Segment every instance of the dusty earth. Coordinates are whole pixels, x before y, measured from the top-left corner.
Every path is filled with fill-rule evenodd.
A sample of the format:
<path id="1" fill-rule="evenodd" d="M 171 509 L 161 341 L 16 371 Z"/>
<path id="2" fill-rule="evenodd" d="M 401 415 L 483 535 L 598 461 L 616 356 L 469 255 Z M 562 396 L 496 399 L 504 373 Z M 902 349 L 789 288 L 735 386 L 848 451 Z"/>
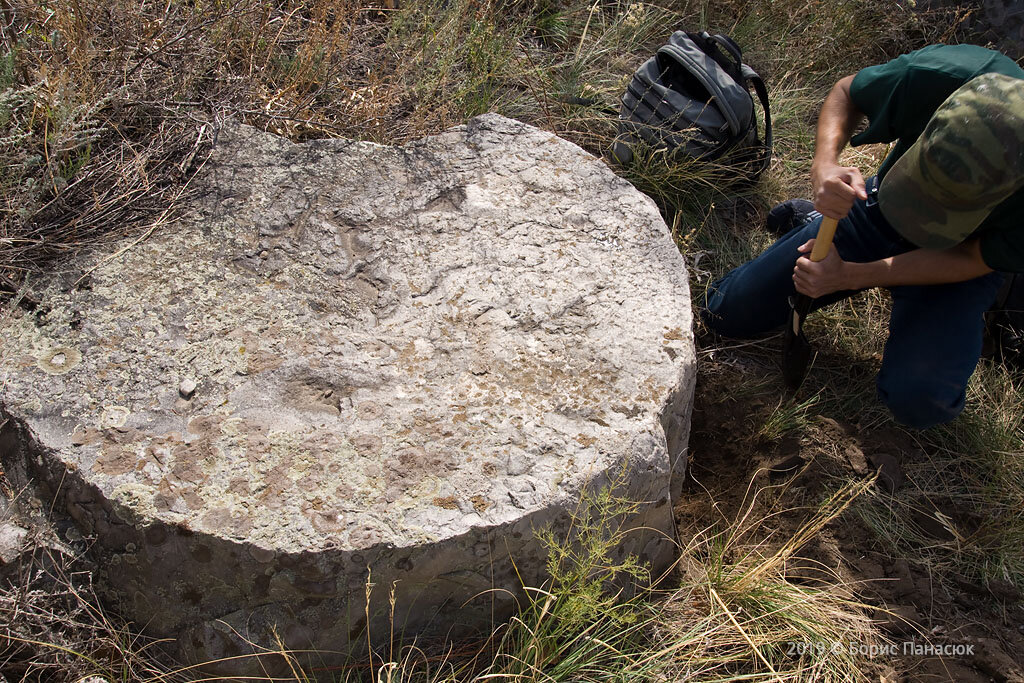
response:
<path id="1" fill-rule="evenodd" d="M 1012 584 L 966 577 L 954 571 L 936 571 L 934 562 L 922 561 L 924 544 L 932 544 L 928 557 L 955 552 L 955 533 L 963 538 L 979 526 L 978 513 L 933 496 L 922 495 L 912 478 L 914 463 L 925 464 L 929 455 L 910 435 L 892 426 L 864 427 L 811 413 L 804 428 L 779 437 L 762 429 L 781 401 L 782 381 L 770 363 L 726 352 L 700 361 L 691 439 L 691 466 L 687 489 L 676 511 L 680 529 L 684 532 L 718 521 L 728 523 L 750 507 L 751 491 L 771 485 L 768 495 L 759 496 L 751 513 L 765 517 L 758 532 L 764 538 L 788 538 L 827 495 L 848 480 L 872 476 L 869 460 L 880 453 L 895 454 L 909 479 L 895 494 L 901 504 L 893 506 L 917 537 L 925 539 L 921 553 L 899 549 L 865 522 L 878 507 L 894 505 L 894 499 L 875 484 L 797 554 L 803 559 L 787 566 L 787 579 L 798 582 L 830 582 L 852 587 L 852 598 L 877 609 L 873 616 L 883 636 L 896 646 L 896 654 L 881 654 L 870 660 L 869 680 L 921 682 L 1024 681 L 1024 609 L 1019 592 Z M 917 656 L 904 650 L 906 642 L 944 646 L 951 656 Z M 737 396 L 738 387 L 760 387 L 754 395 Z M 973 645 L 974 655 L 957 653 Z"/>

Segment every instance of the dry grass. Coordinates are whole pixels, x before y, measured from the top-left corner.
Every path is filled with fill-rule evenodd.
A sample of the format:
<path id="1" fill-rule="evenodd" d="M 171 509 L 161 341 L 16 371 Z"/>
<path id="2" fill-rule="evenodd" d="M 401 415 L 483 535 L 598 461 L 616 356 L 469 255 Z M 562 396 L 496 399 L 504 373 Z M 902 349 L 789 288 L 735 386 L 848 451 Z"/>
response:
<path id="1" fill-rule="evenodd" d="M 613 113 L 627 78 L 671 26 L 709 25 L 735 35 L 773 86 L 780 151 L 775 184 L 788 187 L 805 162 L 807 122 L 822 87 L 837 71 L 920 41 L 929 24 L 908 11 L 862 2 L 840 4 L 806 1 L 733 0 L 729 3 L 685 2 L 665 7 L 640 2 L 560 3 L 550 1 L 430 0 L 387 10 L 380 2 L 315 0 L 170 2 L 111 0 L 5 0 L 0 13 L 0 124 L 7 130 L 0 139 L 0 288 L 11 289 L 54 257 L 109 235 L 119 235 L 171 210 L 210 137 L 208 125 L 230 116 L 296 140 L 334 135 L 398 144 L 461 123 L 478 112 L 497 111 L 552 130 L 600 155 L 615 134 Z M 647 187 L 670 199 L 702 202 L 710 184 L 697 168 L 674 175 L 633 173 Z"/>
<path id="2" fill-rule="evenodd" d="M 0 674 L 12 681 L 49 680 L 80 680 L 91 675 L 128 680 L 156 679 L 168 673 L 151 650 L 152 642 L 133 633 L 125 622 L 109 616 L 102 607 L 92 585 L 92 568 L 75 558 L 66 547 L 61 548 L 43 543 L 37 546 L 14 567 L 5 567 L 4 587 L 0 592 Z"/>
<path id="3" fill-rule="evenodd" d="M 819 507 L 804 511 L 804 522 L 790 540 L 768 545 L 758 531 L 766 522 L 751 500 L 735 518 L 697 534 L 680 552 L 681 573 L 657 590 L 631 590 L 632 597 L 606 588 L 645 571 L 633 558 L 614 559 L 622 531 L 616 524 L 636 506 L 605 490 L 589 495 L 581 510 L 594 511 L 576 521 L 570 538 L 543 537 L 550 548 L 550 582 L 526 589 L 527 601 L 512 621 L 498 626 L 486 643 L 450 643 L 441 649 L 428 651 L 388 642 L 329 674 L 333 680 L 386 682 L 484 683 L 488 681 L 617 683 L 674 680 L 718 680 L 827 681 L 864 680 L 857 657 L 834 643 L 877 644 L 868 619 L 843 588 L 798 586 L 786 577 L 786 563 L 797 554 L 802 543 L 843 512 L 868 483 L 862 483 L 839 491 Z M 175 667 L 157 655 L 157 644 L 134 635 L 124 623 L 105 614 L 90 584 L 90 567 L 68 552 L 37 552 L 22 564 L 22 575 L 0 592 L 0 672 L 11 680 L 79 681 L 86 676 L 149 683 L 207 680 L 201 667 Z M 264 650 L 260 661 L 286 664 L 284 680 L 314 681 L 314 673 L 302 667 L 303 653 Z M 283 680 L 270 675 L 249 680 Z"/>

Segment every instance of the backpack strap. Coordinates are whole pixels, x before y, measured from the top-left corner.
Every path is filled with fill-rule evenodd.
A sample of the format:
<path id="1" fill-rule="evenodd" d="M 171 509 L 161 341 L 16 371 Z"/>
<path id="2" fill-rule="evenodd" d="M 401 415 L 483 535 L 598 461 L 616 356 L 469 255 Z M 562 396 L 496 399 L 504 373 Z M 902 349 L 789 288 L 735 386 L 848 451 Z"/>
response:
<path id="1" fill-rule="evenodd" d="M 732 56 L 738 70 L 742 71 L 743 64 L 742 59 L 742 51 L 736 42 L 729 37 L 722 34 L 717 34 L 709 38 L 725 50 L 728 54 Z"/>
<path id="2" fill-rule="evenodd" d="M 671 42 L 658 49 L 657 54 L 673 60 L 683 69 L 696 78 L 719 104 L 718 108 L 726 120 L 732 136 L 743 135 L 743 127 L 736 112 L 732 108 L 732 99 L 723 88 L 741 88 L 714 59 L 682 32 L 677 32 L 672 38 Z"/>
<path id="3" fill-rule="evenodd" d="M 682 34 L 703 53 L 713 60 L 730 76 L 738 82 L 741 78 L 742 62 L 742 51 L 736 43 L 726 36 L 719 34 L 713 36 L 704 30 L 700 32 L 677 32 Z"/>
<path id="4" fill-rule="evenodd" d="M 760 173 L 767 169 L 771 160 L 773 145 L 773 141 L 772 124 L 768 91 L 763 79 L 752 68 L 743 63 L 742 68 L 743 78 L 752 85 L 762 105 L 765 119 L 765 132 L 764 145 L 766 151 L 762 166 L 757 173 Z"/>

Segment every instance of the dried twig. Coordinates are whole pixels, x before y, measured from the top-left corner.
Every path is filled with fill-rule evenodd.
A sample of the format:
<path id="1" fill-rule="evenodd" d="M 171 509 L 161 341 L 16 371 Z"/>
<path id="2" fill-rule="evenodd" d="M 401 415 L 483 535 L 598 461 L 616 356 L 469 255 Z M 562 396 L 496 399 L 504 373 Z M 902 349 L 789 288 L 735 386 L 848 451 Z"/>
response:
<path id="1" fill-rule="evenodd" d="M 39 306 L 39 301 L 24 292 L 16 283 L 0 273 L 0 292 L 10 295 L 16 299 L 17 305 L 29 312 L 35 311 Z"/>

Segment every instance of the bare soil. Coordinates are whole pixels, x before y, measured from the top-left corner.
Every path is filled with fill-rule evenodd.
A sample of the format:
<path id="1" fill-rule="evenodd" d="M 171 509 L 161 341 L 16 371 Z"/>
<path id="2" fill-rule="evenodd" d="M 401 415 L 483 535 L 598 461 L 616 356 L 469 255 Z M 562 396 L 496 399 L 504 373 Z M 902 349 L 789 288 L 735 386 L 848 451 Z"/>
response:
<path id="1" fill-rule="evenodd" d="M 770 441 L 758 434 L 782 397 L 781 375 L 773 386 L 774 368 L 762 363 L 719 357 L 700 363 L 691 436 L 691 458 L 686 491 L 676 511 L 682 536 L 717 522 L 727 523 L 752 508 L 752 519 L 764 518 L 755 534 L 766 543 L 791 537 L 827 494 L 852 478 L 873 476 L 870 461 L 879 454 L 891 454 L 905 470 L 929 454 L 908 434 L 891 425 L 867 429 L 822 415 L 810 416 L 807 427 Z M 1024 681 L 1024 604 L 1013 584 L 962 576 L 955 571 L 937 572 L 916 553 L 894 551 L 894 544 L 865 523 L 864 506 L 888 506 L 894 499 L 877 484 L 798 552 L 799 559 L 787 566 L 787 580 L 806 583 L 831 583 L 874 610 L 875 623 L 896 649 L 870 658 L 869 680 L 921 682 Z M 919 495 L 909 507 L 910 525 L 931 543 L 956 553 L 956 535 L 979 526 L 978 512 L 959 508 L 951 502 Z M 737 387 L 764 385 L 763 395 L 739 396 Z M 904 501 L 917 490 L 908 483 L 892 494 Z M 919 648 L 942 647 L 948 656 L 925 656 Z"/>

